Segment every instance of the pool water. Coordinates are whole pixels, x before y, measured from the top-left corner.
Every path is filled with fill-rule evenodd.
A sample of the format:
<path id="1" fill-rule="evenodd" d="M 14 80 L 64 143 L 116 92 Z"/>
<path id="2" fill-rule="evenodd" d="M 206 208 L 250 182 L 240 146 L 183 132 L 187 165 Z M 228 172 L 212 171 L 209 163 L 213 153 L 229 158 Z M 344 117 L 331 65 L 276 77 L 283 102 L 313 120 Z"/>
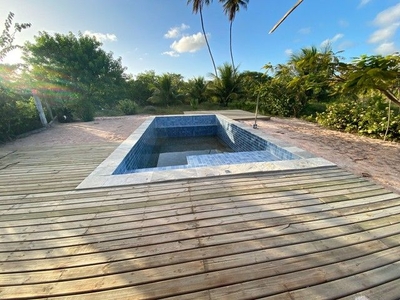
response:
<path id="1" fill-rule="evenodd" d="M 184 165 L 188 165 L 188 156 L 207 155 L 221 153 L 226 153 L 233 152 L 232 149 L 215 136 L 201 136 L 197 137 L 177 137 L 157 138 L 154 149 L 154 156 L 144 168 L 162 167 Z"/>
<path id="2" fill-rule="evenodd" d="M 76 188 L 80 189 L 109 186 L 115 186 L 174 180 L 180 179 L 219 176 L 225 174 L 238 174 L 254 172 L 312 168 L 324 166 L 332 166 L 333 164 L 306 151 L 293 146 L 243 124 L 221 115 L 210 114 L 212 115 L 199 115 L 155 116 L 149 117 L 105 160 Z"/>
<path id="3" fill-rule="evenodd" d="M 280 147 L 245 129 L 239 124 L 217 115 L 199 115 L 195 116 L 158 116 L 152 119 L 134 134 L 135 140 L 132 146 L 125 145 L 125 156 L 113 173 L 115 175 L 131 173 L 140 173 L 144 172 L 194 168 L 208 166 L 230 165 L 239 163 L 260 162 L 298 159 L 297 155 Z"/>

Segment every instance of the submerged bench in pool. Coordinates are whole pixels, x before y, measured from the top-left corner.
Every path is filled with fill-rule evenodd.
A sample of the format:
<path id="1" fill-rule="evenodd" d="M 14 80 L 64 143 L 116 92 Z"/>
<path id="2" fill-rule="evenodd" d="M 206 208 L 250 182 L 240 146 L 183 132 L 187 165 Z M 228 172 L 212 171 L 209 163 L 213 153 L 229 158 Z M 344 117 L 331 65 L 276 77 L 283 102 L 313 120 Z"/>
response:
<path id="1" fill-rule="evenodd" d="M 160 116 L 150 117 L 77 187 L 84 188 L 100 186 L 110 186 L 199 177 L 265 171 L 316 167 L 329 165 L 333 164 L 296 147 L 293 147 L 286 143 L 270 137 L 263 133 L 244 124 L 232 120 L 221 115 L 181 115 L 177 116 Z"/>

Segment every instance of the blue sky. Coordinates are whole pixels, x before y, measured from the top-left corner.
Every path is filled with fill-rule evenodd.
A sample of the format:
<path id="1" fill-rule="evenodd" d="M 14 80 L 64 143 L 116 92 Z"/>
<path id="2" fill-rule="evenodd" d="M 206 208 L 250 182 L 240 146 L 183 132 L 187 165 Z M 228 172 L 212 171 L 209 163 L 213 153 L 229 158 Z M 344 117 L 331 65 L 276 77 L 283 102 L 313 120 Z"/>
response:
<path id="1" fill-rule="evenodd" d="M 0 0 L 0 20 L 4 21 L 9 11 L 15 12 L 15 22 L 30 22 L 33 26 L 17 36 L 17 43 L 22 44 L 27 40 L 32 41 L 39 31 L 46 31 L 50 33 L 82 33 L 94 35 L 103 42 L 103 49 L 114 52 L 114 57 L 122 57 L 123 65 L 127 67 L 127 72 L 134 75 L 152 69 L 158 74 L 168 72 L 181 74 L 186 78 L 197 76 L 207 76 L 213 69 L 201 30 L 199 15 L 192 14 L 191 6 L 186 5 L 187 0 Z M 263 71 L 262 67 L 269 62 L 273 64 L 285 63 L 291 54 L 297 52 L 302 48 L 312 46 L 320 47 L 327 42 L 331 43 L 334 51 L 345 51 L 339 54 L 348 60 L 362 54 L 389 54 L 400 50 L 400 0 L 305 0 L 273 34 L 267 34 L 273 26 L 298 0 L 249 0 L 248 10 L 242 10 L 237 14 L 233 27 L 233 47 L 235 62 L 241 70 Z M 217 65 L 230 61 L 229 46 L 229 21 L 223 13 L 221 4 L 216 0 L 203 10 L 206 30 Z M 4 62 L 11 63 L 18 62 L 20 54 L 17 50 L 8 56 Z"/>

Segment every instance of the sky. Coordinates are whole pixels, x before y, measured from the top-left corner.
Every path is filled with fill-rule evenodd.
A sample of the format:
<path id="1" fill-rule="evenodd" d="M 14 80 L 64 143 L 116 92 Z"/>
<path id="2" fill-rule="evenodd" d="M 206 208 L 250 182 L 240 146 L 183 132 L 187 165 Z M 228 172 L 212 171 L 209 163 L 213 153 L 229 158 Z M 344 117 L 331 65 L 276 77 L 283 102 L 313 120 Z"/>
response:
<path id="1" fill-rule="evenodd" d="M 4 23 L 9 11 L 15 14 L 14 21 L 20 23 L 31 22 L 31 27 L 17 34 L 16 44 L 22 45 L 27 41 L 33 42 L 40 31 L 45 31 L 51 34 L 71 32 L 75 34 L 81 33 L 94 36 L 103 43 L 102 48 L 108 52 L 113 52 L 115 58 L 121 57 L 128 74 L 136 75 L 153 69 L 157 74 L 168 73 L 179 73 L 187 79 L 199 76 L 207 77 L 214 71 L 201 29 L 200 16 L 192 13 L 192 7 L 187 4 L 187 0 L 0 0 L 0 22 Z M 340 56 L 347 61 L 364 54 L 380 54 L 385 55 L 400 51 L 400 0 L 304 0 L 298 8 L 286 19 L 274 33 L 269 34 L 270 30 L 285 13 L 295 4 L 298 0 L 250 0 L 247 9 L 241 9 L 236 15 L 233 25 L 233 54 L 240 71 L 246 70 L 264 72 L 263 66 L 269 63 L 273 64 L 286 63 L 292 54 L 296 54 L 303 48 L 313 46 L 320 48 L 330 42 L 334 52 L 340 52 Z M 212 4 L 204 8 L 203 14 L 206 32 L 217 66 L 230 61 L 229 42 L 229 21 L 218 0 L 214 0 Z M 14 63 L 21 62 L 19 49 L 8 54 L 3 63 Z"/>

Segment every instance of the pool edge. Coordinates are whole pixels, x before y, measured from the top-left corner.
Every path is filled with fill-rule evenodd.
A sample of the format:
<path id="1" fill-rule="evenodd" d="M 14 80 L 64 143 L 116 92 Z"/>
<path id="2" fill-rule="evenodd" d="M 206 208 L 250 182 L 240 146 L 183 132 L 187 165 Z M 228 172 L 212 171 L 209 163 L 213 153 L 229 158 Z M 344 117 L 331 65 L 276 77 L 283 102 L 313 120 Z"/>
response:
<path id="1" fill-rule="evenodd" d="M 281 140 L 277 139 L 247 125 L 218 114 L 206 114 L 209 115 L 214 115 L 236 125 L 237 126 L 276 145 L 281 148 L 300 157 L 300 159 L 265 162 L 257 162 L 193 168 L 171 170 L 134 173 L 113 175 L 113 173 L 121 161 L 128 153 L 134 144 L 137 142 L 141 135 L 157 116 L 151 116 L 145 119 L 143 123 L 124 141 L 94 170 L 76 187 L 76 189 L 83 189 L 141 184 L 165 181 L 220 176 L 225 175 L 244 174 L 248 173 L 302 169 L 337 166 L 336 164 L 315 155 Z M 191 116 L 186 114 L 183 116 Z"/>

